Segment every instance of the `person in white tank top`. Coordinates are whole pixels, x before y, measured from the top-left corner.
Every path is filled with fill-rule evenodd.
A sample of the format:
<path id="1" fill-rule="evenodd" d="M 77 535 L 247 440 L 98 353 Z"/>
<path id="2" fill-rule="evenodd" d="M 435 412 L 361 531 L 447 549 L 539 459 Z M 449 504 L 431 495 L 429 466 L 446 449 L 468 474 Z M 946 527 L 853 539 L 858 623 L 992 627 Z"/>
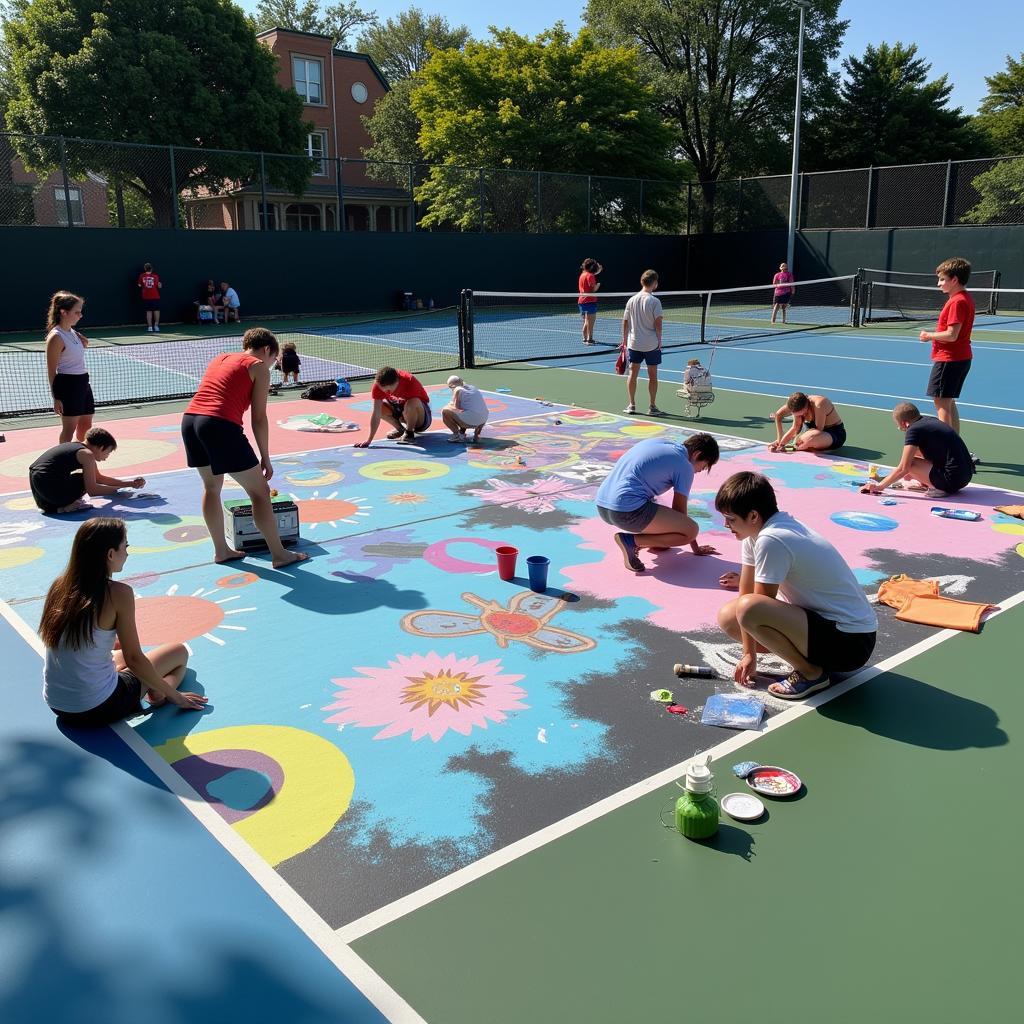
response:
<path id="1" fill-rule="evenodd" d="M 144 654 L 138 635 L 133 591 L 127 584 L 110 580 L 112 574 L 122 571 L 129 552 L 125 524 L 122 519 L 99 517 L 83 522 L 75 536 L 68 565 L 50 587 L 44 603 L 39 632 L 45 646 L 43 698 L 62 724 L 80 727 L 99 727 L 142 712 L 141 701 L 144 694 L 152 708 L 168 701 L 188 710 L 201 710 L 208 700 L 203 694 L 178 691 L 187 667 L 188 652 L 183 644 L 162 644 Z"/>
<path id="2" fill-rule="evenodd" d="M 46 361 L 49 384 L 54 403 L 54 411 L 61 419 L 60 444 L 67 443 L 74 439 L 81 442 L 92 425 L 94 402 L 85 361 L 85 351 L 90 341 L 75 328 L 83 316 L 84 299 L 72 293 L 61 291 L 51 297 L 46 326 Z"/>
<path id="3" fill-rule="evenodd" d="M 478 442 L 489 415 L 489 411 L 483 395 L 474 385 L 468 384 L 459 375 L 451 375 L 446 382 L 452 392 L 452 400 L 442 410 L 442 419 L 452 432 L 448 439 L 449 443 L 466 443 L 468 429 L 474 429 L 473 444 Z"/>

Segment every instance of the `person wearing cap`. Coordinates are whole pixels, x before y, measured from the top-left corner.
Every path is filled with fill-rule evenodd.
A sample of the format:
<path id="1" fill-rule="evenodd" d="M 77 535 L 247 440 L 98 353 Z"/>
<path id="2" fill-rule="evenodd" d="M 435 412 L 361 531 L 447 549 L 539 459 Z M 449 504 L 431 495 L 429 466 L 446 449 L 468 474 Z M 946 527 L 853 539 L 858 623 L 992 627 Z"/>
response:
<path id="1" fill-rule="evenodd" d="M 442 409 L 442 420 L 452 433 L 448 439 L 449 443 L 465 443 L 467 439 L 467 429 L 474 429 L 473 443 L 477 443 L 489 414 L 484 397 L 474 385 L 466 383 L 461 376 L 453 375 L 447 379 L 447 385 L 452 391 L 451 402 Z"/>

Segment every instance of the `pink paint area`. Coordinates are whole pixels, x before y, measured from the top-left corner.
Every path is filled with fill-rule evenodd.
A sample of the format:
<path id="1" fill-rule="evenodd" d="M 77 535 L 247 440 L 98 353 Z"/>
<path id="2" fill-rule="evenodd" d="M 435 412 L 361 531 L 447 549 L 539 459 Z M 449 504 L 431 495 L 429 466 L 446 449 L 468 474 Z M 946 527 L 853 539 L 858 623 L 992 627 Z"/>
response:
<path id="1" fill-rule="evenodd" d="M 1024 531 L 999 520 L 992 506 L 1011 503 L 1020 499 L 1001 490 L 976 486 L 942 504 L 979 510 L 984 520 L 973 523 L 939 518 L 929 513 L 936 500 L 911 492 L 885 492 L 899 504 L 882 506 L 877 496 L 862 495 L 849 481 L 865 479 L 855 464 L 838 462 L 802 453 L 788 454 L 776 473 L 770 457 L 761 450 L 724 457 L 709 475 L 696 478 L 690 506 L 701 529 L 698 542 L 714 545 L 720 554 L 695 557 L 688 548 L 655 553 L 641 548 L 638 553 L 648 570 L 638 576 L 626 570 L 613 538 L 615 529 L 594 516 L 571 527 L 584 549 L 605 553 L 600 561 L 561 567 L 568 590 L 582 591 L 607 600 L 637 597 L 655 606 L 649 617 L 655 624 L 679 631 L 697 630 L 715 625 L 718 608 L 736 595 L 719 587 L 718 579 L 725 571 L 738 571 L 741 545 L 724 527 L 713 507 L 713 494 L 726 478 L 739 470 L 765 473 L 773 482 L 781 507 L 831 541 L 853 570 L 874 570 L 880 566 L 869 552 L 880 550 L 916 555 L 938 554 L 995 563 L 1024 540 Z M 783 477 L 808 482 L 805 487 L 787 484 Z M 842 523 L 860 523 L 864 529 Z"/>

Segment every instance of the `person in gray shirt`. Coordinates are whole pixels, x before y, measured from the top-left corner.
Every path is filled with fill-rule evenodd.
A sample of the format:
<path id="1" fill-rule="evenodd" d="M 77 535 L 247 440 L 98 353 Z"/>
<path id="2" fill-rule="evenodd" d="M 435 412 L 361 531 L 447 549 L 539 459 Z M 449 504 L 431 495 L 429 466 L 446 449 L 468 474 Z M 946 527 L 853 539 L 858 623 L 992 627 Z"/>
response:
<path id="1" fill-rule="evenodd" d="M 622 322 L 622 340 L 628 350 L 628 372 L 627 381 L 628 405 L 624 412 L 631 415 L 636 412 L 635 397 L 637 382 L 641 363 L 646 363 L 650 401 L 648 416 L 660 416 L 666 415 L 657 407 L 658 368 L 662 360 L 662 341 L 663 311 L 661 301 L 653 294 L 658 286 L 658 273 L 653 270 L 646 270 L 641 277 L 642 289 L 627 301 Z"/>

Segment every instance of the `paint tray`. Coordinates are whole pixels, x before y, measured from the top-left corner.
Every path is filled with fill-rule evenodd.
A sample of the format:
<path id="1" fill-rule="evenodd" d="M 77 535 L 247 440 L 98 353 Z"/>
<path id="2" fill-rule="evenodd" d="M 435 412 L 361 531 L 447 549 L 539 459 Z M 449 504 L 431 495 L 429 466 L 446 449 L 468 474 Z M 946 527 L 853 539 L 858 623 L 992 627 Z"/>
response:
<path id="1" fill-rule="evenodd" d="M 764 714 L 764 704 L 758 697 L 739 694 L 714 694 L 709 698 L 704 707 L 701 719 L 702 724 L 738 729 L 758 729 Z"/>

